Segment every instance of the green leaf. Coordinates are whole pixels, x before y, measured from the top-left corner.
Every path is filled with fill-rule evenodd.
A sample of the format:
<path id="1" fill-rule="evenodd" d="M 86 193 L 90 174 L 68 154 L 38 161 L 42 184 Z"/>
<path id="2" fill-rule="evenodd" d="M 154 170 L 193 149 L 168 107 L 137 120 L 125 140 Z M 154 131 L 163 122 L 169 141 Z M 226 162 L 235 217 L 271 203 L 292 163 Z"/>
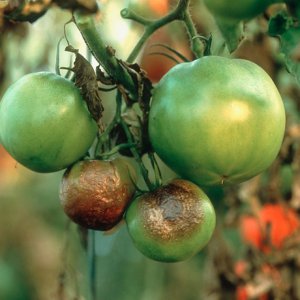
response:
<path id="1" fill-rule="evenodd" d="M 281 51 L 285 58 L 285 62 L 287 69 L 291 74 L 295 76 L 298 82 L 300 83 L 300 61 L 299 54 L 297 55 L 298 50 L 300 46 L 300 26 L 299 21 L 295 18 L 290 16 L 285 12 L 281 12 L 269 20 L 269 25 L 268 32 L 270 36 L 276 36 L 280 38 Z"/>
<path id="2" fill-rule="evenodd" d="M 299 58 L 296 57 L 296 49 L 299 48 L 300 44 L 300 26 L 297 27 L 288 29 L 288 30 L 281 35 L 281 47 L 282 51 L 285 55 L 286 61 L 286 65 L 289 72 L 294 75 L 299 83 L 300 83 L 300 62 Z"/>
<path id="3" fill-rule="evenodd" d="M 243 31 L 243 23 L 240 21 L 232 21 L 220 19 L 216 19 L 216 22 L 220 31 L 221 32 L 226 43 L 228 49 L 230 53 L 237 49 L 244 36 Z"/>

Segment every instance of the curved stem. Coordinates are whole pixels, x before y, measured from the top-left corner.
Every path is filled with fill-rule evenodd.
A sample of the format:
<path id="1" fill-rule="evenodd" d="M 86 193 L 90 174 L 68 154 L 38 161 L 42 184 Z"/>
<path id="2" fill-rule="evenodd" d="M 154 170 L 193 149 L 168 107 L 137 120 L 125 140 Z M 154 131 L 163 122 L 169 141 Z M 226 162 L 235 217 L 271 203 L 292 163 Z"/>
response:
<path id="1" fill-rule="evenodd" d="M 189 34 L 191 38 L 192 47 L 192 51 L 194 52 L 196 57 L 202 56 L 204 51 L 204 47 L 201 41 L 193 38 L 198 35 L 195 27 L 191 19 L 188 9 L 189 4 L 190 0 L 180 0 L 178 4 L 172 12 L 158 20 L 152 21 L 139 17 L 133 12 L 129 9 L 123 9 L 121 12 L 121 16 L 126 19 L 130 19 L 139 23 L 145 26 L 144 32 L 142 36 L 132 51 L 127 60 L 129 62 L 133 62 L 136 58 L 147 40 L 155 31 L 164 26 L 176 20 L 183 21 L 185 24 Z"/>

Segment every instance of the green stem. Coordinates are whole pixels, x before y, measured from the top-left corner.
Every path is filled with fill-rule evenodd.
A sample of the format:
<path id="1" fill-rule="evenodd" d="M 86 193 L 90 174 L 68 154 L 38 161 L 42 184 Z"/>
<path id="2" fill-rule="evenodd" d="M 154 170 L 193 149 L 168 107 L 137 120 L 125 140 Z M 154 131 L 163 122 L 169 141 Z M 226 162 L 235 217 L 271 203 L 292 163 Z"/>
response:
<path id="1" fill-rule="evenodd" d="M 132 10 L 126 8 L 121 11 L 121 16 L 126 19 L 130 19 L 135 21 L 145 26 L 144 32 L 142 36 L 132 51 L 127 60 L 129 62 L 133 62 L 136 58 L 147 40 L 155 31 L 164 26 L 172 22 L 177 20 L 182 21 L 186 24 L 186 27 L 191 38 L 192 45 L 192 49 L 197 57 L 203 56 L 204 47 L 200 40 L 193 38 L 197 36 L 197 32 L 195 27 L 191 19 L 188 9 L 189 4 L 190 0 L 180 0 L 178 4 L 175 9 L 165 16 L 160 19 L 154 21 L 148 20 L 136 15 Z"/>
<path id="2" fill-rule="evenodd" d="M 148 155 L 149 158 L 154 172 L 155 177 L 156 185 L 158 188 L 162 183 L 162 175 L 160 169 L 153 152 L 149 152 Z"/>
<path id="3" fill-rule="evenodd" d="M 93 230 L 89 230 L 88 233 L 88 258 L 89 274 L 90 284 L 91 300 L 97 300 L 96 289 L 96 262 L 95 243 L 95 231 Z"/>
<path id="4" fill-rule="evenodd" d="M 91 52 L 98 62 L 105 70 L 118 84 L 122 84 L 133 96 L 137 97 L 137 89 L 132 78 L 125 68 L 123 68 L 114 54 L 112 49 L 109 48 L 103 41 L 94 21 L 93 16 L 82 13 L 78 11 L 75 11 L 73 16 L 74 16 L 75 23 Z"/>
<path id="5" fill-rule="evenodd" d="M 184 21 L 191 43 L 191 49 L 196 57 L 199 58 L 203 56 L 204 54 L 205 49 L 204 45 L 200 39 L 196 37 L 198 36 L 198 34 L 195 26 L 193 22 L 190 14 L 188 10 L 186 10 L 184 16 Z"/>
<path id="6" fill-rule="evenodd" d="M 153 190 L 156 187 L 151 182 L 149 178 L 148 171 L 144 165 L 144 164 L 136 148 L 137 147 L 130 147 L 131 152 L 134 158 L 140 167 L 141 173 L 146 184 L 149 189 L 149 190 Z M 128 144 L 133 144 L 134 146 L 135 142 L 129 129 L 128 126 L 120 114 L 120 118 L 119 121 L 125 133 L 127 140 Z M 121 107 L 122 99 L 122 95 L 118 91 L 116 99 L 117 103 L 117 107 Z"/>
<path id="7" fill-rule="evenodd" d="M 140 168 L 143 178 L 149 190 L 154 190 L 156 187 L 157 186 L 150 181 L 148 171 L 144 165 L 144 164 L 136 148 L 135 147 L 131 147 L 131 152 L 134 158 L 138 164 Z M 134 143 L 131 134 L 127 125 L 123 119 L 121 119 L 121 124 L 126 135 L 127 139 L 129 143 Z"/>
<path id="8" fill-rule="evenodd" d="M 120 123 L 121 115 L 121 111 L 122 101 L 119 101 L 118 97 L 117 96 L 116 103 L 116 109 L 115 114 L 113 119 L 105 129 L 104 131 L 98 139 L 98 141 L 95 148 L 94 155 L 96 157 L 100 156 L 98 154 L 100 147 L 102 147 L 102 145 L 105 145 L 109 139 L 110 135 L 111 132 L 116 125 Z"/>

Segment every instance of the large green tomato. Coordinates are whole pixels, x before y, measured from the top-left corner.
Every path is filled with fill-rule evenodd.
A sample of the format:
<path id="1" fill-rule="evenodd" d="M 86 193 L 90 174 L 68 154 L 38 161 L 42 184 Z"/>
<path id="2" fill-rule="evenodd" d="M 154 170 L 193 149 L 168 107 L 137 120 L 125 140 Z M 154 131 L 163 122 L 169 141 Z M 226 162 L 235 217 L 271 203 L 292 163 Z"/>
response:
<path id="1" fill-rule="evenodd" d="M 268 168 L 278 154 L 283 138 L 285 127 L 285 113 L 280 94 L 272 80 L 264 70 L 250 61 L 213 56 L 207 56 L 194 61 L 177 65 L 164 76 L 154 90 L 149 117 L 149 136 L 154 149 L 165 163 L 181 176 L 200 185 L 216 185 L 226 183 L 240 183 L 258 174 Z"/>
<path id="2" fill-rule="evenodd" d="M 201 250 L 209 241 L 214 231 L 216 220 L 215 211 L 207 195 L 196 185 L 188 181 L 180 179 L 176 179 L 171 182 L 153 191 L 138 196 L 130 205 L 126 212 L 125 217 L 129 233 L 136 247 L 146 256 L 157 261 L 172 262 L 182 261 L 191 257 Z"/>
<path id="3" fill-rule="evenodd" d="M 240 1 L 218 0 L 204 0 L 204 2 L 207 7 L 214 16 L 214 17 L 218 19 L 237 20 L 245 20 L 250 19 L 264 12 L 267 7 L 272 4 L 276 2 L 284 2 L 279 0 L 278 1 L 274 0 L 244 0 Z"/>
<path id="4" fill-rule="evenodd" d="M 47 72 L 40 72 L 26 75 L 9 87 L 0 103 L 0 139 L 3 145 L 10 154 L 21 164 L 32 170 L 40 172 L 53 172 L 65 168 L 85 155 L 95 138 L 98 130 L 96 122 L 92 118 L 80 93 L 73 83 L 55 74 Z"/>

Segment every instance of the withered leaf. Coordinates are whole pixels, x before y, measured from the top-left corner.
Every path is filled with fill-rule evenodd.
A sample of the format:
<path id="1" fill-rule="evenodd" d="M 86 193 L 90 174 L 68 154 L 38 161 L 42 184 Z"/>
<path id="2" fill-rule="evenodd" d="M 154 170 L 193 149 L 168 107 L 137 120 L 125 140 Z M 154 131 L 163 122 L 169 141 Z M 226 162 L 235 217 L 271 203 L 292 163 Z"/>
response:
<path id="1" fill-rule="evenodd" d="M 73 52 L 76 56 L 74 66 L 71 70 L 75 73 L 75 84 L 80 90 L 87 104 L 89 110 L 91 114 L 95 121 L 99 124 L 104 110 L 98 86 L 96 74 L 92 66 L 78 51 L 78 50 L 69 45 L 66 47 L 66 51 Z"/>
<path id="2" fill-rule="evenodd" d="M 6 18 L 13 21 L 22 22 L 28 22 L 32 23 L 45 14 L 50 6 L 51 2 L 51 0 L 28 1 L 21 0 L 17 0 L 15 1 L 10 1 L 9 0 L 8 5 L 5 6 L 4 10 L 4 14 Z"/>
<path id="3" fill-rule="evenodd" d="M 123 61 L 118 60 L 122 65 L 129 73 L 133 79 L 138 90 L 138 97 L 137 101 L 142 112 L 141 123 L 141 139 L 140 137 L 141 145 L 141 149 L 142 153 L 149 152 L 151 148 L 148 136 L 148 121 L 150 106 L 150 102 L 152 94 L 151 92 L 153 87 L 151 82 L 144 71 L 140 67 L 138 64 L 129 64 Z"/>
<path id="4" fill-rule="evenodd" d="M 97 1 L 95 0 L 53 0 L 54 4 L 55 3 L 62 8 L 67 9 L 74 10 L 79 9 L 85 12 L 90 13 L 96 13 L 98 10 Z"/>

